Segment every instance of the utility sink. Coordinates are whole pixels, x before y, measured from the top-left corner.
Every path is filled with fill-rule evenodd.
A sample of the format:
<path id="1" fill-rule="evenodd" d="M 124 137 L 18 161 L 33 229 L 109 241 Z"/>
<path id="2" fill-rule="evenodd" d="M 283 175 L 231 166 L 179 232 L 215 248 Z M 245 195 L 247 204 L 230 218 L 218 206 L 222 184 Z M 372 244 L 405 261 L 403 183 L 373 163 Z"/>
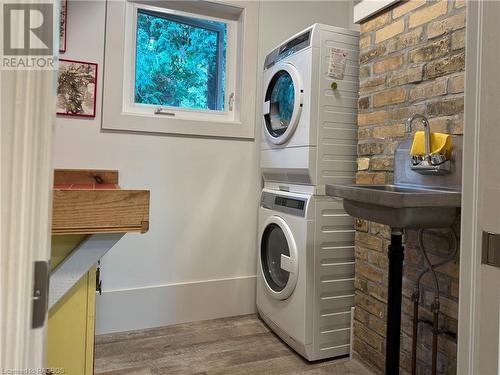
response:
<path id="1" fill-rule="evenodd" d="M 450 162 L 451 167 L 449 173 L 445 175 L 423 175 L 412 170 L 412 164 L 409 156 L 412 145 L 411 137 L 401 142 L 398 146 L 395 153 L 394 184 L 380 185 L 326 185 L 326 194 L 343 198 L 345 211 L 352 216 L 388 225 L 393 229 L 418 228 L 433 228 L 448 227 L 454 223 L 461 207 L 462 159 L 462 140 L 460 136 L 453 136 L 453 150 Z"/>
<path id="2" fill-rule="evenodd" d="M 344 199 L 344 207 L 347 213 L 355 217 L 377 222 L 388 225 L 394 228 L 430 228 L 447 227 L 454 223 L 461 205 L 461 192 L 453 189 L 431 188 L 415 186 L 387 185 L 326 185 L 326 191 L 327 195 L 340 197 Z"/>

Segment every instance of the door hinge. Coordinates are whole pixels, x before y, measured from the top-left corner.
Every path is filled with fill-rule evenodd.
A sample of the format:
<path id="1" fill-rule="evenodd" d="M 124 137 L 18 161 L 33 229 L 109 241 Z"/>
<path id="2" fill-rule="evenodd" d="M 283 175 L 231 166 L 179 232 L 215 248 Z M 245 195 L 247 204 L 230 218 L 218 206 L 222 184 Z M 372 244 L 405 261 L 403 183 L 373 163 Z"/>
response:
<path id="1" fill-rule="evenodd" d="M 102 295 L 102 281 L 100 277 L 100 261 L 98 261 L 98 265 L 96 269 L 96 291 L 100 294 L 98 295 Z"/>
<path id="2" fill-rule="evenodd" d="M 45 318 L 47 313 L 48 305 L 49 274 L 49 261 L 36 261 L 34 265 L 34 280 L 33 297 L 32 295 L 33 303 L 32 328 L 38 328 L 44 326 Z"/>
<path id="3" fill-rule="evenodd" d="M 500 267 L 500 234 L 492 233 L 487 231 L 483 231 L 482 246 L 482 263 L 497 267 Z"/>

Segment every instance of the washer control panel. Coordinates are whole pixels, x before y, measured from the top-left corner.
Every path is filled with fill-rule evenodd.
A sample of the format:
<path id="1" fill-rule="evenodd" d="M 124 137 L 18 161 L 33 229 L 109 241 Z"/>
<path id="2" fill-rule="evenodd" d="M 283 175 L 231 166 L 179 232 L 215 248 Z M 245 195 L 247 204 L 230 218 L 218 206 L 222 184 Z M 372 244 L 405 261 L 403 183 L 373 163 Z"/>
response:
<path id="1" fill-rule="evenodd" d="M 307 204 L 307 198 L 297 197 L 292 197 L 284 195 L 280 195 L 279 193 L 263 192 L 261 198 L 261 206 L 268 209 L 298 216 L 305 217 L 305 215 Z"/>

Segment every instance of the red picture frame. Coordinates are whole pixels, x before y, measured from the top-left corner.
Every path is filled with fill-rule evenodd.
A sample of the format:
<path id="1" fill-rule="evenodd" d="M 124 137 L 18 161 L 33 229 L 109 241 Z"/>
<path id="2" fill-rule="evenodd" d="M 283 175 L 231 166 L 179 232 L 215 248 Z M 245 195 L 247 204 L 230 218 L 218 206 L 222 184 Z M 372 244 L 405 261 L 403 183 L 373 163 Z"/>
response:
<path id="1" fill-rule="evenodd" d="M 66 52 L 67 42 L 67 24 L 68 4 L 68 0 L 61 0 L 60 18 L 59 21 L 60 23 L 63 22 L 64 36 L 61 40 L 61 36 L 60 35 L 59 42 L 59 53 L 63 53 Z M 63 9 L 63 5 L 64 3 L 64 7 Z M 64 8 L 64 13 L 63 11 Z"/>
<path id="2" fill-rule="evenodd" d="M 98 63 L 65 59 L 59 59 L 58 83 L 57 88 L 57 109 L 56 114 L 60 116 L 95 118 L 96 115 L 96 103 L 98 72 Z M 81 91 L 76 91 L 72 90 L 74 86 L 66 83 L 76 74 L 80 75 L 79 81 L 82 81 L 82 75 L 93 74 L 93 79 L 84 86 L 81 86 Z M 93 96 L 91 100 L 92 105 L 91 109 L 85 108 L 85 104 L 88 104 L 88 94 Z M 85 70 L 84 66 L 91 67 L 90 73 Z M 90 92 L 89 85 L 94 85 Z M 66 111 L 61 111 L 60 108 L 66 108 Z"/>

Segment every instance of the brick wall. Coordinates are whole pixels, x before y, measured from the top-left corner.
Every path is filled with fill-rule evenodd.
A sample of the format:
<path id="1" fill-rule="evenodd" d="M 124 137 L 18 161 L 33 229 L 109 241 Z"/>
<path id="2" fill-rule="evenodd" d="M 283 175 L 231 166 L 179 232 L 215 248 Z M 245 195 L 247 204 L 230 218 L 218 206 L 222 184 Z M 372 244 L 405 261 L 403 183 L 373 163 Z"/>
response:
<path id="1" fill-rule="evenodd" d="M 393 177 L 394 151 L 398 143 L 405 135 L 404 121 L 415 112 L 428 115 L 432 131 L 463 134 L 465 42 L 465 2 L 460 0 L 427 2 L 422 0 L 412 0 L 400 3 L 361 24 L 360 50 L 360 77 L 358 166 L 357 183 L 367 184 L 392 183 Z M 389 227 L 357 219 L 356 248 L 356 311 L 354 323 L 354 350 L 360 358 L 380 370 L 384 369 L 387 284 L 387 247 L 390 237 Z M 440 268 L 438 272 L 441 294 L 441 313 L 440 328 L 443 332 L 439 337 L 438 372 L 444 374 L 456 374 L 456 348 L 458 293 L 458 261 Z M 403 287 L 401 373 L 410 372 L 412 307 L 410 299 L 416 275 L 425 266 L 417 248 L 417 232 L 407 231 L 405 237 L 406 246 Z M 422 323 L 420 327 L 418 353 L 418 374 L 430 373 L 432 333 L 429 325 Z M 435 230 L 427 233 L 424 238 L 433 262 L 439 261 L 447 253 L 451 245 L 450 237 L 446 231 Z M 430 303 L 433 297 L 431 278 L 427 275 L 423 280 L 421 318 L 431 321 Z"/>

